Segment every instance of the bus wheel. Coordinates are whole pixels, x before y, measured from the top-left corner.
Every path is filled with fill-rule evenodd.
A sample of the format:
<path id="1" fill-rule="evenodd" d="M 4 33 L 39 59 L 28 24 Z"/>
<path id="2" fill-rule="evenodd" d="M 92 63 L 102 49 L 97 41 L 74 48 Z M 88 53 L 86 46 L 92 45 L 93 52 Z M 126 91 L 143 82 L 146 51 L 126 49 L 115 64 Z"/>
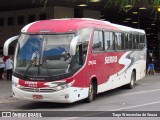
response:
<path id="1" fill-rule="evenodd" d="M 88 92 L 88 97 L 85 99 L 83 100 L 87 103 L 88 103 L 92 102 L 95 98 L 94 93 L 95 95 L 95 88 L 93 82 L 94 81 L 91 81 Z"/>
<path id="2" fill-rule="evenodd" d="M 130 83 L 126 85 L 126 88 L 131 89 L 134 87 L 136 76 L 135 72 L 133 71 L 131 75 Z"/>

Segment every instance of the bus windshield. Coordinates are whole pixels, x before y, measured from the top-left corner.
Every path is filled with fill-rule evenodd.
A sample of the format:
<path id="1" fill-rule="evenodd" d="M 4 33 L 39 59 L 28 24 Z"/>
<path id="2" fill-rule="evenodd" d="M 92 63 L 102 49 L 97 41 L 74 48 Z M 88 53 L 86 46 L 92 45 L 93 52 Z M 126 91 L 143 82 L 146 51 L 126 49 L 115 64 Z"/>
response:
<path id="1" fill-rule="evenodd" d="M 82 64 L 79 59 L 82 58 L 78 55 L 83 55 L 76 51 L 76 53 L 74 56 L 70 56 L 70 44 L 73 39 L 75 36 L 75 34 L 56 34 L 50 35 L 52 34 L 46 35 L 42 35 L 36 34 L 38 35 L 28 34 L 21 34 L 18 40 L 18 43 L 16 49 L 16 53 L 14 63 L 14 72 L 21 75 L 32 77 L 48 77 L 61 75 L 70 73 L 74 71 L 82 66 Z"/>

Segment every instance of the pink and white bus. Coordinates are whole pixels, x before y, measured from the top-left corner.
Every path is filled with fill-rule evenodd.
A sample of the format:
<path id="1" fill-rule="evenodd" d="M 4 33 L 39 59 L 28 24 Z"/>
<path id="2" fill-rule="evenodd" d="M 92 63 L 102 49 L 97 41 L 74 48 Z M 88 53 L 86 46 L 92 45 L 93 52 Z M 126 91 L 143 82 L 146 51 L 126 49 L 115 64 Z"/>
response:
<path id="1" fill-rule="evenodd" d="M 21 30 L 21 35 L 13 37 L 7 40 L 4 45 L 4 55 L 8 55 L 8 47 L 11 42 L 18 39 L 14 57 L 14 70 L 12 80 L 13 97 L 21 99 L 36 101 L 43 101 L 65 103 L 71 103 L 83 99 L 87 102 L 91 102 L 95 99 L 97 94 L 122 86 L 125 86 L 129 88 L 133 88 L 135 82 L 141 79 L 145 76 L 146 68 L 146 42 L 145 31 L 111 23 L 109 22 L 92 19 L 82 18 L 74 18 L 70 19 L 56 19 L 37 21 L 27 25 Z"/>

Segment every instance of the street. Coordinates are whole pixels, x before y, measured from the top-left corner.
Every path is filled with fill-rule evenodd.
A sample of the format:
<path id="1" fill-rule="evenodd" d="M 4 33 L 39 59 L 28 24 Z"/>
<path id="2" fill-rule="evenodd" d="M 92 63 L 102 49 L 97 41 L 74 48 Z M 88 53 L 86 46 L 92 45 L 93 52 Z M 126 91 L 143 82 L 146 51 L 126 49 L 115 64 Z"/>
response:
<path id="1" fill-rule="evenodd" d="M 1 93 L 0 100 L 0 111 L 52 111 L 62 111 L 63 114 L 66 111 L 74 111 L 72 115 L 73 115 L 73 117 L 69 116 L 70 119 L 79 119 L 80 116 L 74 118 L 74 114 L 75 111 L 80 111 L 83 113 L 85 110 L 86 112 L 83 117 L 88 117 L 88 120 L 89 119 L 88 115 L 93 114 L 90 116 L 97 116 L 97 117 L 101 116 L 108 117 L 104 115 L 109 111 L 115 112 L 118 111 L 147 111 L 149 112 L 160 111 L 160 94 L 159 96 L 160 90 L 160 74 L 155 75 L 157 76 L 150 75 L 152 76 L 147 76 L 141 80 L 137 82 L 136 82 L 135 86 L 133 89 L 129 89 L 119 88 L 97 95 L 97 96 L 96 100 L 91 103 L 85 103 L 82 101 L 70 104 L 51 103 L 47 102 L 35 102 L 29 101 L 19 100 L 12 98 L 11 83 L 11 81 L 0 81 L 0 89 Z M 62 119 L 61 117 L 66 117 L 61 114 L 55 119 Z M 155 117 L 151 120 L 158 119 L 158 117 L 152 116 L 147 118 Z M 87 113 L 87 111 L 97 111 L 95 112 Z M 117 116 L 112 115 L 112 119 Z M 68 116 L 67 119 L 63 118 L 64 120 L 68 120 Z"/>

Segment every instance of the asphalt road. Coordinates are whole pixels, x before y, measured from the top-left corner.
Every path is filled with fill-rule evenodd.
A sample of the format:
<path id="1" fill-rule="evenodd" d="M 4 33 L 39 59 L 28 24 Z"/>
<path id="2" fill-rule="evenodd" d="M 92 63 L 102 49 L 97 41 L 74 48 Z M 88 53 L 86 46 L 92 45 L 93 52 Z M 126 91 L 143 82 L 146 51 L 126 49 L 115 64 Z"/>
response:
<path id="1" fill-rule="evenodd" d="M 133 89 L 129 89 L 119 88 L 100 94 L 97 96 L 96 100 L 91 103 L 83 103 L 83 101 L 81 101 L 71 104 L 61 104 L 45 102 L 35 102 L 13 99 L 11 95 L 11 81 L 0 81 L 0 94 L 1 92 L 0 101 L 0 111 L 31 111 L 38 112 L 49 111 L 45 113 L 45 114 L 53 116 L 58 116 L 53 118 L 47 118 L 50 119 L 70 120 L 73 119 L 80 120 L 82 116 L 86 119 L 91 119 L 93 120 L 97 118 L 100 118 L 101 120 L 109 118 L 111 120 L 116 120 L 119 115 L 118 120 L 120 119 L 124 119 L 128 120 L 127 117 L 120 117 L 125 114 L 129 114 L 129 119 L 130 120 L 135 119 L 135 117 L 131 117 L 130 115 L 133 114 L 135 115 L 135 112 L 139 112 L 136 115 L 142 115 L 142 113 L 147 114 L 148 117 L 142 117 L 142 116 L 137 119 L 142 120 L 148 120 L 150 119 L 155 120 L 159 120 L 160 116 L 156 118 L 156 115 L 160 115 L 160 74 L 155 75 L 157 76 L 147 76 L 141 80 L 136 83 L 134 88 Z M 69 113 L 69 116 L 65 115 Z M 100 116 L 104 116 L 105 117 L 100 117 Z M 61 112 L 56 112 L 59 111 Z M 116 113 L 118 112 L 119 114 Z"/>

